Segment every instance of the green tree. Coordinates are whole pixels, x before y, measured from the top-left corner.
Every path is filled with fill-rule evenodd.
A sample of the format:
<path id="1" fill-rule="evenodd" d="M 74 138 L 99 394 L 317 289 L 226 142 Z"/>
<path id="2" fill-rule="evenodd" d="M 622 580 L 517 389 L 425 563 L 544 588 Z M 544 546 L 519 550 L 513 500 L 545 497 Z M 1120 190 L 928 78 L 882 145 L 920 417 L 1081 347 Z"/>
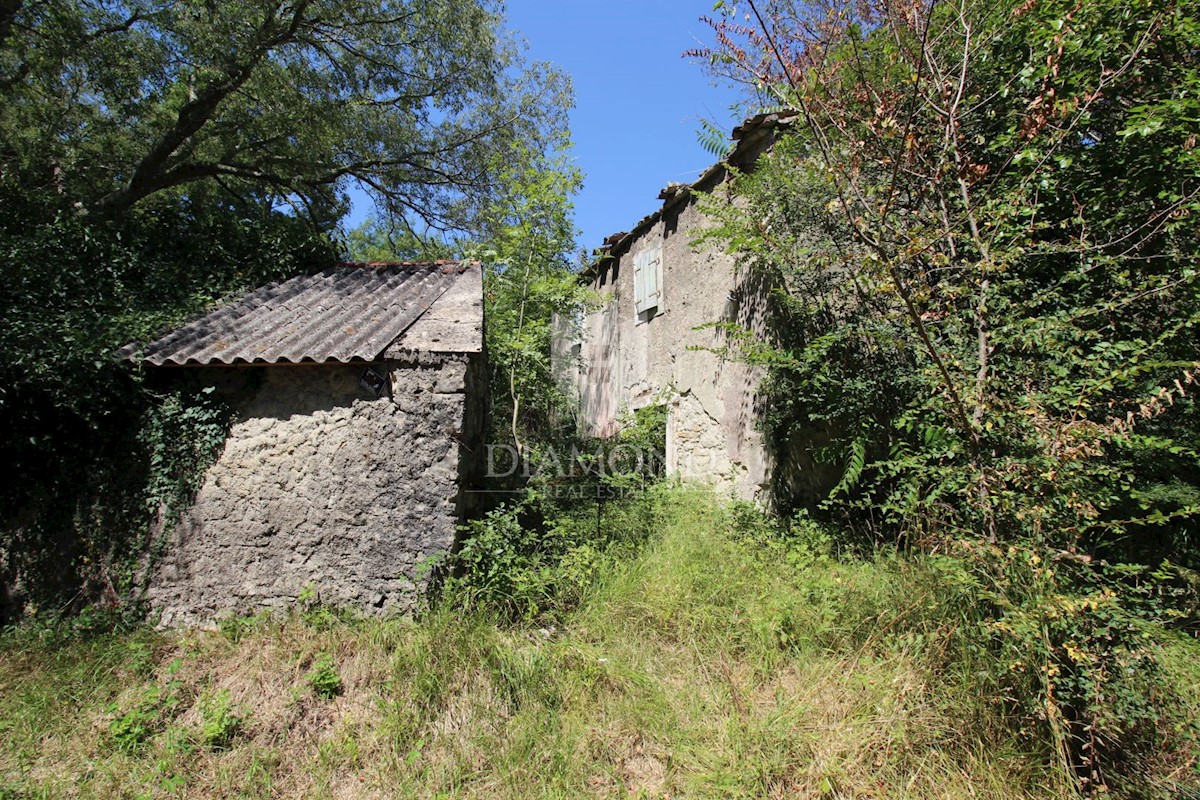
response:
<path id="1" fill-rule="evenodd" d="M 761 91 L 796 111 L 794 132 L 741 187 L 753 203 L 749 213 L 725 209 L 734 246 L 782 282 L 781 307 L 796 346 L 781 361 L 780 379 L 798 381 L 788 423 L 837 423 L 843 460 L 852 466 L 838 493 L 882 508 L 882 520 L 913 536 L 975 529 L 993 540 L 1007 532 L 1069 532 L 1062 545 L 1091 546 L 1115 525 L 1185 520 L 1199 509 L 1192 501 L 1155 507 L 1117 464 L 1143 448 L 1156 449 L 1177 477 L 1196 479 L 1190 441 L 1169 443 L 1171 429 L 1192 437 L 1198 303 L 1196 211 L 1200 211 L 1200 165 L 1191 124 L 1198 110 L 1186 91 L 1200 76 L 1195 56 L 1200 27 L 1181 5 L 1152 3 L 1073 10 L 1055 3 L 1007 7 L 965 1 L 929 7 L 888 4 L 865 12 L 788 3 L 743 4 L 760 23 L 753 31 L 718 21 L 724 48 L 709 53 L 715 65 L 749 74 Z M 738 31 L 760 49 L 731 50 Z M 845 491 L 861 482 L 866 495 Z"/>
<path id="2" fill-rule="evenodd" d="M 346 233 L 345 248 L 350 259 L 359 262 L 425 261 L 454 258 L 454 247 L 441 237 L 418 236 L 406 225 L 397 226 L 386 220 L 370 215 L 357 226 Z"/>
<path id="3" fill-rule="evenodd" d="M 1195 619 L 1196 519 L 1200 509 L 1200 420 L 1198 405 L 1200 151 L 1196 150 L 1200 39 L 1196 4 L 1187 2 L 803 2 L 753 0 L 721 4 L 714 48 L 697 52 L 718 72 L 751 87 L 759 101 L 793 113 L 793 130 L 753 173 L 736 180 L 742 204 L 709 201 L 723 225 L 716 234 L 775 286 L 779 338 L 766 356 L 775 400 L 768 424 L 781 453 L 802 430 L 823 429 L 833 441 L 823 454 L 845 468 L 824 505 L 863 533 L 933 551 L 968 553 L 990 592 L 980 603 L 988 643 L 1039 677 L 1013 689 L 1015 669 L 1000 682 L 1024 702 L 1029 726 L 1046 731 L 1064 768 L 1084 789 L 1096 789 L 1151 738 L 1154 700 L 1133 684 L 1153 673 L 1152 659 L 1137 643 L 1147 620 Z M 1098 592 L 1101 585 L 1115 597 L 1062 612 L 1064 598 Z"/>
<path id="4" fill-rule="evenodd" d="M 491 367 L 492 440 L 511 443 L 524 458 L 532 443 L 551 438 L 557 422 L 569 418 L 569 408 L 552 371 L 551 348 L 556 324 L 572 324 L 588 295 L 571 263 L 576 238 L 570 199 L 581 185 L 582 175 L 568 159 L 569 142 L 563 137 L 552 150 L 533 159 L 523 159 L 502 168 L 505 196 L 487 211 L 483 244 L 471 252 L 485 263 L 486 339 Z"/>
<path id="5" fill-rule="evenodd" d="M 198 182 L 215 183 L 231 194 L 265 197 L 300 208 L 323 224 L 337 218 L 346 205 L 344 191 L 353 181 L 373 196 L 386 216 L 437 227 L 464 227 L 491 198 L 496 186 L 490 166 L 523 144 L 538 149 L 562 112 L 552 102 L 562 78 L 549 68 L 524 65 L 519 50 L 503 31 L 499 7 L 488 0 L 240 0 L 219 3 L 142 0 L 52 0 L 10 3 L 0 14 L 0 92 L 0 158 L 7 179 L 19 179 L 26 188 L 64 195 L 83 210 L 105 215 L 121 214 L 146 197 L 174 187 L 188 192 Z"/>

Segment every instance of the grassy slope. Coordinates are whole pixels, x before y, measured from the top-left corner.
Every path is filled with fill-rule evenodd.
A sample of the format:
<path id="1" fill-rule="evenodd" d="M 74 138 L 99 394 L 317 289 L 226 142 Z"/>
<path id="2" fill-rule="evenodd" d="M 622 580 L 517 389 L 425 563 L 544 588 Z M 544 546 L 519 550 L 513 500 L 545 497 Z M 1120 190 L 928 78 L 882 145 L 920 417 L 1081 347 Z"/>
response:
<path id="1" fill-rule="evenodd" d="M 1038 755 L 1026 753 L 979 721 L 981 711 L 947 674 L 934 679 L 921 668 L 921 639 L 899 633 L 904 619 L 929 603 L 910 567 L 897 560 L 843 565 L 800 546 L 775 546 L 732 536 L 724 513 L 710 503 L 674 498 L 661 535 L 639 557 L 611 565 L 574 614 L 557 629 L 514 630 L 478 619 L 433 612 L 420 622 L 343 621 L 325 611 L 226 626 L 223 631 L 112 636 L 56 644 L 19 631 L 0 642 L 0 797 L 504 797 L 557 796 L 1010 798 L 1066 796 Z M 321 654 L 332 656 L 343 691 L 330 699 L 319 696 L 310 677 Z"/>

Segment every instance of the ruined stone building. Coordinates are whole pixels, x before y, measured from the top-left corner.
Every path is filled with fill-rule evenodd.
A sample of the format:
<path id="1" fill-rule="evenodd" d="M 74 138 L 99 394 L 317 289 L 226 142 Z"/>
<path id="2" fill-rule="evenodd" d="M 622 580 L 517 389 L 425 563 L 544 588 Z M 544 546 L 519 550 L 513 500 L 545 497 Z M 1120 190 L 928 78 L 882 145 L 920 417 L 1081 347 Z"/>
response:
<path id="1" fill-rule="evenodd" d="M 728 163 L 747 170 L 774 141 L 788 118 L 775 113 L 751 118 L 734 132 L 736 146 L 724 162 L 714 165 L 691 185 L 671 184 L 660 193 L 661 208 L 638 222 L 631 230 L 608 237 L 596 262 L 581 276 L 601 297 L 601 306 L 573 325 L 561 320 L 554 355 L 559 378 L 568 385 L 578 401 L 580 428 L 589 435 L 606 437 L 617 432 L 631 413 L 654 403 L 667 406 L 666 468 L 681 478 L 703 480 L 743 498 L 764 498 L 772 473 L 772 458 L 755 423 L 762 411 L 758 388 L 763 370 L 721 355 L 731 344 L 728 324 L 759 333 L 766 324 L 766 291 L 715 244 L 692 246 L 697 235 L 711 223 L 701 211 L 696 191 L 715 192 L 727 180 Z"/>
<path id="2" fill-rule="evenodd" d="M 127 347 L 124 355 L 157 371 L 188 370 L 223 393 L 236 408 L 236 417 L 222 453 L 207 472 L 193 504 L 168 532 L 151 571 L 148 598 L 166 626 L 207 621 L 224 612 L 247 612 L 290 605 L 304 590 L 314 591 L 321 600 L 366 611 L 404 610 L 412 605 L 433 561 L 451 550 L 479 464 L 486 398 L 481 267 L 448 262 L 431 264 L 343 265 L 266 286 L 143 347 Z"/>

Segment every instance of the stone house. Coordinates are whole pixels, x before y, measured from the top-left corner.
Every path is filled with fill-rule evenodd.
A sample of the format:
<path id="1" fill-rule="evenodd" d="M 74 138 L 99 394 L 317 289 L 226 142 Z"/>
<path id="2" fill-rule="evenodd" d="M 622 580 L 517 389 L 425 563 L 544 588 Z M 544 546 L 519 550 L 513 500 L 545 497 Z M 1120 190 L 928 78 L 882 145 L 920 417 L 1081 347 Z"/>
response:
<path id="1" fill-rule="evenodd" d="M 346 264 L 265 286 L 147 345 L 126 347 L 122 354 L 169 379 L 168 370 L 188 370 L 226 396 L 237 414 L 222 452 L 207 472 L 193 504 L 167 533 L 150 569 L 148 600 L 165 625 L 204 623 L 223 613 L 286 607 L 307 589 L 326 602 L 371 613 L 410 609 L 427 578 L 431 562 L 452 549 L 479 470 L 486 397 L 481 268 L 477 265 L 442 262 L 426 264 Z"/>
<path id="2" fill-rule="evenodd" d="M 730 154 L 690 185 L 670 184 L 660 193 L 661 207 L 628 230 L 607 238 L 596 261 L 580 276 L 601 298 L 600 306 L 572 324 L 560 319 L 553 360 L 560 380 L 578 402 L 579 426 L 587 434 L 604 438 L 617 432 L 629 414 L 654 403 L 667 406 L 666 469 L 682 478 L 705 481 L 740 498 L 768 500 L 775 460 L 756 425 L 764 401 L 757 390 L 764 371 L 721 354 L 731 346 L 728 324 L 761 334 L 766 328 L 766 289 L 754 276 L 738 269 L 737 260 L 714 244 L 693 245 L 698 234 L 711 223 L 700 208 L 697 192 L 719 193 L 732 165 L 746 171 L 774 143 L 789 116 L 765 114 L 751 118 L 734 131 L 735 146 Z"/>

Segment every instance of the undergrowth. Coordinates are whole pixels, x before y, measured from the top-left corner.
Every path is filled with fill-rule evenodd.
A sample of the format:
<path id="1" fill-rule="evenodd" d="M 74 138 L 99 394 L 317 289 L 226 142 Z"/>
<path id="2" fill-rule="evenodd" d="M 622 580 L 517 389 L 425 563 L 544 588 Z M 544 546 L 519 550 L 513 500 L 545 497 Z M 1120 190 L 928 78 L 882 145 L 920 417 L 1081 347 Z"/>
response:
<path id="1" fill-rule="evenodd" d="M 552 622 L 579 605 L 583 591 L 616 562 L 634 556 L 662 523 L 663 498 L 672 490 L 664 482 L 661 455 L 666 449 L 666 407 L 650 405 L 627 417 L 619 434 L 606 440 L 588 440 L 563 437 L 542 448 L 532 448 L 527 457 L 528 480 L 514 492 L 514 499 L 470 521 L 463 532 L 461 548 L 452 556 L 439 601 L 451 607 L 488 610 L 509 621 Z"/>
<path id="2" fill-rule="evenodd" d="M 1055 744 L 1022 724 L 1008 651 L 987 634 L 989 607 L 980 600 L 983 584 L 964 558 L 879 554 L 869 559 L 842 557 L 831 548 L 837 534 L 802 518 L 779 526 L 748 506 L 724 506 L 699 491 L 659 488 L 646 495 L 655 523 L 641 543 L 609 550 L 588 577 L 550 593 L 545 613 L 515 617 L 505 604 L 439 605 L 415 619 L 361 620 L 308 607 L 286 618 L 254 617 L 210 631 L 56 634 L 27 627 L 7 631 L 0 645 L 0 797 L 619 797 L 739 797 L 1068 798 L 1075 789 L 1056 765 Z M 1156 669 L 1135 674 L 1155 687 L 1148 701 L 1163 734 L 1159 749 L 1139 754 L 1111 784 L 1117 797 L 1179 797 L 1198 790 L 1193 720 L 1200 717 L 1196 641 L 1158 629 L 1140 645 Z"/>

